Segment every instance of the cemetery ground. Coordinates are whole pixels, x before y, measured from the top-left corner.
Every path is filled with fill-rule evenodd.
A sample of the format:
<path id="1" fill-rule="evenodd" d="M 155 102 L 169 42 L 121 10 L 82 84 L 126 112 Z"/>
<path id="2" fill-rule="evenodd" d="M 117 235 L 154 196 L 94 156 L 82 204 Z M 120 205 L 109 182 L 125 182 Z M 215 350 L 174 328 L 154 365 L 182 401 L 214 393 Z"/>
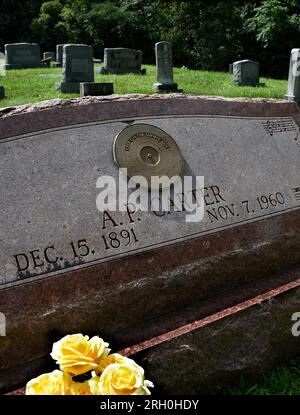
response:
<path id="1" fill-rule="evenodd" d="M 225 394 L 240 395 L 300 395 L 300 357 L 299 357 L 285 364 L 279 365 L 265 375 L 256 382 L 250 382 L 245 379 L 241 379 L 240 384 L 229 390 L 224 391 Z"/>
<path id="2" fill-rule="evenodd" d="M 260 82 L 266 86 L 252 87 L 246 87 L 234 86 L 231 73 L 191 70 L 184 68 L 174 68 L 174 81 L 178 83 L 178 88 L 183 90 L 184 93 L 189 94 L 231 97 L 267 98 L 282 99 L 286 92 L 287 81 L 261 77 Z M 1 83 L 5 88 L 6 94 L 6 98 L 0 101 L 0 107 L 12 106 L 38 102 L 50 99 L 61 98 L 78 97 L 78 94 L 65 94 L 54 88 L 54 84 L 60 81 L 61 68 L 40 68 L 34 69 L 11 70 L 6 72 L 6 76 L 1 78 Z M 153 84 L 156 80 L 155 75 L 155 66 L 147 65 L 143 65 L 147 72 L 145 76 L 132 74 L 124 75 L 105 75 L 95 74 L 95 82 L 114 82 L 114 93 L 119 94 L 136 93 L 153 94 Z"/>

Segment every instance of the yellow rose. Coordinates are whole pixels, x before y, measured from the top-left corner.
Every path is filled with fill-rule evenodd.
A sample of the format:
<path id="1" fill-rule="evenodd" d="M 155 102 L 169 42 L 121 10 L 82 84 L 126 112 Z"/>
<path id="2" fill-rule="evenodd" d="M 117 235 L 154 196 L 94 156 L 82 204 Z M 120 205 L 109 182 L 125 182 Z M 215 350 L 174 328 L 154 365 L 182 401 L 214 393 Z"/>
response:
<path id="1" fill-rule="evenodd" d="M 89 381 L 86 381 L 81 383 L 79 382 L 72 382 L 72 383 L 70 387 L 70 395 L 91 395 L 91 389 L 90 391 Z"/>
<path id="2" fill-rule="evenodd" d="M 107 366 L 99 378 L 95 373 L 89 383 L 92 395 L 149 395 L 151 394 L 148 387 L 153 387 L 153 383 L 144 379 L 144 370 L 130 359 L 125 363 L 114 363 Z"/>
<path id="3" fill-rule="evenodd" d="M 92 370 L 95 370 L 98 366 L 100 361 L 109 354 L 110 350 L 108 347 L 110 345 L 97 336 L 92 337 L 90 340 L 88 336 L 84 336 L 81 334 L 75 334 L 73 335 L 67 335 L 59 341 L 53 344 L 53 347 L 51 355 L 54 360 L 59 364 L 61 370 L 72 375 L 80 375 Z"/>
<path id="4" fill-rule="evenodd" d="M 105 368 L 111 364 L 119 363 L 120 364 L 136 364 L 134 360 L 131 359 L 121 355 L 117 353 L 112 353 L 114 354 L 110 354 L 101 360 L 99 364 L 97 369 L 95 370 L 96 374 L 101 374 L 105 369 Z"/>
<path id="5" fill-rule="evenodd" d="M 53 372 L 40 375 L 39 377 L 33 379 L 27 383 L 26 388 L 26 395 L 68 395 L 70 391 L 70 387 L 72 382 L 72 378 L 69 374 L 61 372 L 60 370 L 54 370 Z"/>

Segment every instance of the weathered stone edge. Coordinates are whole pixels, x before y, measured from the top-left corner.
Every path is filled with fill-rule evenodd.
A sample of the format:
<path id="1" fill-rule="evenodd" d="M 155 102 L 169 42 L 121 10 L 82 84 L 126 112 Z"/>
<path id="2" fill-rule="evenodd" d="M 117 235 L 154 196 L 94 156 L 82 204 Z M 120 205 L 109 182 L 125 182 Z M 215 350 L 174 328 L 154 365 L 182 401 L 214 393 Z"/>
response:
<path id="1" fill-rule="evenodd" d="M 35 111 L 41 111 L 46 109 L 70 106 L 78 106 L 98 103 L 134 100 L 159 100 L 182 99 L 205 100 L 215 101 L 253 103 L 267 103 L 278 104 L 287 103 L 294 104 L 287 100 L 281 99 L 251 98 L 240 97 L 238 98 L 230 98 L 219 96 L 201 96 L 190 94 L 172 93 L 170 94 L 116 94 L 104 97 L 89 97 L 66 99 L 57 99 L 42 101 L 38 103 L 9 107 L 0 108 L 0 117 L 4 118 L 23 113 L 27 113 Z"/>
<path id="2" fill-rule="evenodd" d="M 219 389 L 232 384 L 242 375 L 247 375 L 250 379 L 262 374 L 274 364 L 291 357 L 299 350 L 299 337 L 292 337 L 291 330 L 292 322 L 291 317 L 293 313 L 299 311 L 300 295 L 300 278 L 272 290 L 263 293 L 243 302 L 191 323 L 136 345 L 124 349 L 118 352 L 134 358 L 144 367 L 147 377 L 155 383 L 156 393 L 173 394 L 184 394 L 188 395 L 206 393 L 211 390 L 215 391 Z M 24 387 L 7 394 L 12 395 L 23 395 L 25 391 Z"/>
<path id="3" fill-rule="evenodd" d="M 131 347 L 119 352 L 129 355 L 137 360 L 144 368 L 148 378 L 152 380 L 156 386 L 157 393 L 191 395 L 217 391 L 226 387 L 232 386 L 242 379 L 253 380 L 275 365 L 293 357 L 299 352 L 300 338 L 292 335 L 291 329 L 293 324 L 292 315 L 300 310 L 300 278 L 286 285 L 256 297 L 203 319 L 179 328 L 142 344 Z"/>

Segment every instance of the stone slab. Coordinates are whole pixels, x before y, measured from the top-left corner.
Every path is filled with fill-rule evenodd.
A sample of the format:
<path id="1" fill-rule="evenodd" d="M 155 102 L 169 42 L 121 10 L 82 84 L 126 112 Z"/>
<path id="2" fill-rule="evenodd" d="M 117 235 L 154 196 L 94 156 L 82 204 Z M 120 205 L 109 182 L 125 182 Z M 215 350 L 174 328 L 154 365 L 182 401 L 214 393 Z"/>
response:
<path id="1" fill-rule="evenodd" d="M 111 95 L 115 92 L 114 91 L 113 83 L 103 83 L 87 82 L 83 82 L 85 83 L 80 83 L 80 95 L 81 97 L 90 96 L 96 96 Z"/>
<path id="2" fill-rule="evenodd" d="M 116 96 L 101 98 L 92 97 L 72 100 L 58 100 L 0 111 L 1 145 L 1 165 L 0 186 L 5 195 L 1 207 L 1 268 L 0 311 L 6 314 L 8 335 L 1 341 L 0 358 L 2 386 L 9 373 L 43 358 L 48 354 L 51 337 L 73 332 L 98 332 L 123 348 L 145 339 L 144 326 L 148 336 L 160 334 L 167 326 L 149 322 L 173 313 L 173 320 L 179 320 L 178 313 L 194 304 L 203 304 L 208 301 L 210 307 L 219 307 L 216 297 L 228 298 L 246 284 L 258 286 L 261 293 L 264 278 L 271 283 L 274 275 L 300 263 L 300 219 L 298 193 L 299 181 L 299 107 L 293 102 L 269 100 L 232 100 L 171 94 L 167 96 Z M 205 221 L 198 224 L 185 223 L 181 212 L 158 216 L 151 212 L 134 213 L 132 223 L 127 213 L 113 216 L 118 226 L 108 222 L 103 229 L 103 216 L 94 208 L 97 191 L 95 184 L 100 174 L 118 174 L 111 153 L 114 136 L 132 122 L 153 124 L 167 131 L 179 145 L 185 160 L 184 174 L 204 174 L 208 191 Z M 119 248 L 104 249 L 102 236 L 106 237 L 114 230 L 118 232 L 124 229 L 133 229 L 137 237 Z M 260 209 L 261 196 L 283 194 L 284 203 Z M 72 244 L 89 245 L 89 254 L 79 258 L 72 257 Z M 15 255 L 24 254 L 29 260 L 28 269 L 18 272 Z M 216 202 L 212 186 L 218 186 L 223 200 Z M 233 299 L 249 297 L 249 290 Z"/>
<path id="3" fill-rule="evenodd" d="M 154 85 L 154 90 L 158 92 L 178 92 L 178 87 L 177 83 L 170 83 L 172 84 L 162 83 L 156 82 Z"/>
<path id="4" fill-rule="evenodd" d="M 63 272 L 67 268 L 82 268 L 110 258 L 161 246 L 165 244 L 217 232 L 221 230 L 299 210 L 300 200 L 300 176 L 298 167 L 300 163 L 299 138 L 299 127 L 293 117 L 277 117 L 201 116 L 162 116 L 153 118 L 141 117 L 135 123 L 148 123 L 164 130 L 175 139 L 185 160 L 184 174 L 203 175 L 206 179 L 205 201 L 207 210 L 204 221 L 198 224 L 185 222 L 185 212 L 172 212 L 136 214 L 136 222 L 139 218 L 137 241 L 112 250 L 106 249 L 97 228 L 103 225 L 101 216 L 95 208 L 96 195 L 94 189 L 98 176 L 108 174 L 118 178 L 118 171 L 111 158 L 102 156 L 110 153 L 115 136 L 127 125 L 124 119 L 95 122 L 73 127 L 72 125 L 27 136 L 1 141 L 2 159 L 0 184 L 5 202 L 0 208 L 6 219 L 1 233 L 7 242 L 12 239 L 13 243 L 5 243 L 0 250 L 0 287 Z M 88 239 L 92 252 L 77 261 L 65 238 L 65 227 L 72 240 Z M 30 265 L 26 267 L 26 257 L 32 257 L 31 251 L 37 249 L 42 253 L 51 241 L 55 246 L 57 261 L 50 261 L 29 259 Z M 111 229 L 130 225 L 130 216 L 118 214 Z M 31 194 L 31 200 L 24 212 L 23 202 L 15 204 L 15 193 L 23 197 Z M 64 194 L 57 193 L 57 182 L 63 183 Z M 20 233 L 20 225 L 27 236 L 25 242 Z M 16 157 L 22 168 L 22 177 L 16 163 Z M 153 226 L 159 228 L 152 233 L 146 231 Z M 18 151 L 20 143 L 26 143 L 26 152 L 23 147 Z M 46 195 L 41 198 L 42 189 L 48 189 Z M 73 193 L 82 195 L 84 200 L 74 197 Z M 37 238 L 38 231 L 42 227 L 44 232 Z M 72 208 L 65 217 L 67 208 L 71 204 Z M 32 153 L 37 157 L 30 162 Z M 39 179 L 37 183 L 33 180 L 36 175 Z M 50 168 L 52 175 L 45 174 Z M 216 148 L 220 158 L 216 158 Z M 256 158 L 257 151 L 262 155 Z M 72 180 L 62 178 L 71 176 Z M 85 186 L 86 181 L 91 185 Z"/>
<path id="5" fill-rule="evenodd" d="M 154 381 L 156 394 L 185 395 L 224 392 L 225 388 L 237 386 L 243 378 L 252 383 L 276 364 L 281 364 L 296 355 L 299 350 L 299 337 L 292 337 L 291 327 L 294 323 L 290 317 L 299 311 L 300 291 L 300 268 L 294 270 L 293 280 L 275 284 L 273 278 L 272 284 L 260 287 L 260 292 L 250 288 L 247 299 L 236 298 L 233 307 L 224 295 L 222 305 L 217 312 L 209 313 L 207 309 L 203 317 L 199 308 L 193 307 L 186 313 L 181 310 L 178 314 L 164 316 L 164 321 L 152 321 L 150 333 L 146 328 L 145 341 L 118 351 L 134 359 L 145 368 L 148 378 Z M 48 367 L 46 362 L 36 361 L 34 365 L 24 366 L 21 378 L 17 385 L 13 371 L 6 378 L 8 384 L 11 378 L 11 384 L 3 391 L 11 391 L 7 395 L 25 395 L 24 387 L 14 390 L 18 386 L 23 385 L 31 378 L 51 369 L 50 360 Z M 174 370 L 171 377 L 169 371 L 170 365 Z"/>
<path id="6" fill-rule="evenodd" d="M 3 99 L 5 96 L 5 90 L 3 86 L 0 86 L 0 99 Z"/>
<path id="7" fill-rule="evenodd" d="M 141 364 L 148 376 L 155 384 L 157 393 L 169 395 L 194 395 L 223 392 L 228 388 L 239 385 L 243 381 L 254 382 L 268 370 L 277 364 L 281 364 L 299 353 L 300 338 L 292 336 L 292 314 L 299 313 L 300 293 L 300 278 L 290 283 L 261 294 L 246 301 L 180 327 L 176 329 L 119 352 L 133 358 Z M 170 377 L 170 366 L 173 370 Z"/>

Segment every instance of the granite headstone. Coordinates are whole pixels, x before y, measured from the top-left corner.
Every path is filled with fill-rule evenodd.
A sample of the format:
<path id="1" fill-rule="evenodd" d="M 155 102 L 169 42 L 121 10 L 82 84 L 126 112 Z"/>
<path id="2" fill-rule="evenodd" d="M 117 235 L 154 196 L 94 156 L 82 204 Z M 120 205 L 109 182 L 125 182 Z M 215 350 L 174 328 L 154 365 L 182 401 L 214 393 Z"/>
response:
<path id="1" fill-rule="evenodd" d="M 43 59 L 45 59 L 52 58 L 50 59 L 54 61 L 55 59 L 55 53 L 51 52 L 44 52 L 43 55 Z"/>
<path id="2" fill-rule="evenodd" d="M 5 53 L 6 57 L 5 68 L 8 69 L 12 69 L 35 68 L 42 67 L 43 65 L 41 61 L 40 48 L 38 44 L 34 43 L 16 43 L 12 44 L 5 44 Z"/>
<path id="3" fill-rule="evenodd" d="M 159 42 L 155 44 L 156 66 L 156 74 L 157 80 L 153 87 L 157 91 L 172 92 L 177 91 L 178 87 L 177 88 L 177 83 L 174 83 L 173 76 L 173 66 L 172 45 L 168 42 Z"/>
<path id="4" fill-rule="evenodd" d="M 233 63 L 233 79 L 235 84 L 242 86 L 259 86 L 259 63 L 255 61 L 251 60 L 241 60 Z"/>
<path id="5" fill-rule="evenodd" d="M 298 103 L 299 105 L 300 101 L 300 49 L 295 48 L 291 50 L 290 61 L 288 80 L 288 85 L 286 97 L 289 101 L 294 101 Z"/>
<path id="6" fill-rule="evenodd" d="M 56 62 L 54 64 L 55 67 L 62 67 L 63 61 L 63 48 L 64 44 L 57 44 L 56 47 Z"/>
<path id="7" fill-rule="evenodd" d="M 80 44 L 66 44 L 63 48 L 63 78 L 61 84 L 58 85 L 62 92 L 80 92 L 80 82 L 94 82 L 93 48 L 91 46 Z"/>
<path id="8" fill-rule="evenodd" d="M 96 69 L 97 73 L 104 74 L 112 73 L 115 74 L 124 74 L 128 73 L 141 74 L 146 74 L 146 70 L 141 68 L 142 62 L 143 52 L 139 50 L 132 49 L 126 48 L 104 48 L 104 57 L 103 66 Z"/>

